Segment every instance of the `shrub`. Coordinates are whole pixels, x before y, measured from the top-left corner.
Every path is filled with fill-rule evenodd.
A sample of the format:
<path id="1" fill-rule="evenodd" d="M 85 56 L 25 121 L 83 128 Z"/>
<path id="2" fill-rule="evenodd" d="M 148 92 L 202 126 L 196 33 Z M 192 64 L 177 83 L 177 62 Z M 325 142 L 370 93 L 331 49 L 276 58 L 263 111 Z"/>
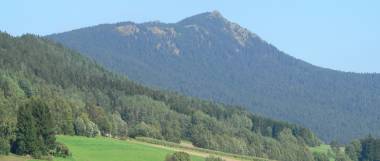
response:
<path id="1" fill-rule="evenodd" d="M 324 153 L 320 153 L 314 152 L 313 155 L 315 161 L 329 161 L 329 157 L 325 154 Z"/>
<path id="2" fill-rule="evenodd" d="M 149 137 L 157 139 L 162 139 L 162 135 L 161 135 L 159 130 L 155 127 L 151 125 L 149 125 L 143 122 L 142 122 L 132 127 L 129 131 L 129 136 L 133 138 L 141 136 L 145 137 Z"/>
<path id="3" fill-rule="evenodd" d="M 0 155 L 8 155 L 10 150 L 10 145 L 8 140 L 4 138 L 0 138 Z"/>
<path id="4" fill-rule="evenodd" d="M 166 156 L 166 160 L 164 161 L 191 161 L 190 156 L 188 153 L 182 152 L 176 152 L 171 155 L 170 154 Z"/>
<path id="5" fill-rule="evenodd" d="M 65 158 L 71 156 L 71 154 L 68 147 L 65 145 L 61 143 L 57 142 L 56 145 L 55 152 L 54 150 L 53 155 L 57 157 L 61 157 Z"/>

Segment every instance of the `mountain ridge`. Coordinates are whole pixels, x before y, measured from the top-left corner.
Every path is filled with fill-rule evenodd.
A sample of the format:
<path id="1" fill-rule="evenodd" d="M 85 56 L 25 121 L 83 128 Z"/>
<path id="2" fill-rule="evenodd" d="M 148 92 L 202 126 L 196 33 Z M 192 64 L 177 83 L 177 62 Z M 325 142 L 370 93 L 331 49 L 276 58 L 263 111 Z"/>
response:
<path id="1" fill-rule="evenodd" d="M 144 84 L 165 89 L 175 90 L 193 96 L 230 104 L 237 104 L 248 107 L 252 111 L 266 116 L 299 124 L 310 128 L 322 137 L 325 141 L 338 140 L 343 142 L 372 133 L 376 135 L 380 135 L 380 127 L 375 123 L 380 119 L 376 116 L 380 113 L 376 108 L 380 106 L 380 75 L 346 72 L 316 66 L 287 54 L 264 40 L 249 30 L 227 20 L 216 13 L 206 12 L 185 19 L 176 23 L 119 23 L 79 29 L 59 34 L 48 35 L 47 37 L 94 59 L 99 63 L 117 72 L 125 74 L 131 79 Z M 357 122 L 352 120 L 362 120 Z"/>

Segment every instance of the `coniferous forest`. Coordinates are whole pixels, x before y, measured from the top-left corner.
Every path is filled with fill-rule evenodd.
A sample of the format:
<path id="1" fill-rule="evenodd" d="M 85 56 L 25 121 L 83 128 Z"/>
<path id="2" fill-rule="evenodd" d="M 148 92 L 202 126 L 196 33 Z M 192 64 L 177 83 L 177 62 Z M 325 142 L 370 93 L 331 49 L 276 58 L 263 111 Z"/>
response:
<path id="1" fill-rule="evenodd" d="M 38 157 L 46 155 L 59 153 L 54 135 L 60 134 L 69 135 L 78 135 L 90 137 L 98 136 L 127 137 L 145 136 L 174 142 L 178 142 L 182 139 L 190 140 L 195 146 L 210 149 L 239 154 L 243 154 L 281 160 L 313 160 L 313 155 L 306 147 L 320 145 L 320 140 L 308 129 L 284 122 L 272 120 L 256 115 L 241 108 L 197 99 L 170 92 L 156 90 L 144 87 L 129 80 L 125 77 L 109 72 L 92 61 L 67 48 L 34 35 L 26 35 L 19 37 L 13 37 L 5 33 L 0 34 L 0 54 L 1 58 L 0 67 L 0 104 L 1 154 L 6 154 L 10 152 L 18 154 L 28 154 Z"/>

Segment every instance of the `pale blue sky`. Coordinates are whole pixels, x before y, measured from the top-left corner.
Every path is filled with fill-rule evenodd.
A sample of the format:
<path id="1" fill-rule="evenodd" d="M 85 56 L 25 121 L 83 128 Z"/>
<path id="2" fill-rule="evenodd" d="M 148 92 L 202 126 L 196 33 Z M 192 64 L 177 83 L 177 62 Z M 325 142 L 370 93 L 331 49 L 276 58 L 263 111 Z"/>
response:
<path id="1" fill-rule="evenodd" d="M 32 33 L 43 35 L 104 23 L 111 23 L 125 21 L 145 22 L 146 21 L 159 20 L 163 22 L 176 22 L 186 17 L 207 11 L 218 10 L 228 19 L 239 24 L 260 36 L 265 40 L 273 44 L 283 51 L 293 56 L 319 66 L 346 71 L 363 72 L 380 72 L 380 0 L 320 0 L 316 1 L 308 0 L 219 0 L 189 0 L 185 1 L 175 0 L 106 0 L 102 1 L 94 0 L 64 0 L 60 1 L 48 0 L 3 0 L 0 6 L 0 30 L 8 32 L 13 35 L 19 35 L 25 33 Z"/>

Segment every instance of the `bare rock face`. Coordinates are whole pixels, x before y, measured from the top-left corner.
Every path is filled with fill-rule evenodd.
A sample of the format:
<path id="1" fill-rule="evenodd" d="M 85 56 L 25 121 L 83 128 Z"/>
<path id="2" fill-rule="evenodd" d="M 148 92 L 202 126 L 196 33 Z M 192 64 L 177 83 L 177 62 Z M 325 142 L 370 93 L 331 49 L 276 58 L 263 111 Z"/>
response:
<path id="1" fill-rule="evenodd" d="M 231 22 L 224 17 L 223 16 L 219 11 L 212 11 L 214 12 L 209 12 L 198 15 L 185 19 L 180 22 L 182 24 L 187 28 L 192 29 L 198 32 L 201 36 L 205 36 L 213 32 L 218 32 L 215 30 L 220 30 L 226 33 L 232 37 L 241 47 L 246 47 L 248 42 L 250 38 L 253 38 L 260 39 L 258 36 L 251 32 L 247 29 L 235 23 Z"/>
<path id="2" fill-rule="evenodd" d="M 126 36 L 134 35 L 135 33 L 139 33 L 140 31 L 140 29 L 136 26 L 138 25 L 127 24 L 129 25 L 125 25 L 116 27 L 117 31 Z"/>
<path id="3" fill-rule="evenodd" d="M 172 54 L 177 55 L 181 54 L 180 53 L 180 49 L 177 47 L 175 43 L 171 41 L 167 41 L 167 46 L 172 52 Z"/>
<path id="4" fill-rule="evenodd" d="M 231 32 L 232 36 L 240 45 L 244 47 L 246 44 L 246 43 L 250 37 L 256 37 L 256 35 L 252 33 L 248 30 L 242 27 L 235 23 L 229 23 L 228 27 L 228 31 Z"/>
<path id="5" fill-rule="evenodd" d="M 180 50 L 177 46 L 174 39 L 176 38 L 177 34 L 177 33 L 173 27 L 168 27 L 154 26 L 150 26 L 146 28 L 148 29 L 147 30 L 160 39 L 161 41 L 155 45 L 155 49 L 158 50 L 165 50 L 169 51 L 169 53 L 174 55 L 178 55 L 180 54 Z"/>
<path id="6" fill-rule="evenodd" d="M 174 28 L 170 27 L 172 28 L 164 28 L 156 26 L 152 26 L 154 27 L 148 27 L 147 29 L 152 33 L 157 36 L 164 37 L 174 37 L 176 36 L 176 32 Z"/>

